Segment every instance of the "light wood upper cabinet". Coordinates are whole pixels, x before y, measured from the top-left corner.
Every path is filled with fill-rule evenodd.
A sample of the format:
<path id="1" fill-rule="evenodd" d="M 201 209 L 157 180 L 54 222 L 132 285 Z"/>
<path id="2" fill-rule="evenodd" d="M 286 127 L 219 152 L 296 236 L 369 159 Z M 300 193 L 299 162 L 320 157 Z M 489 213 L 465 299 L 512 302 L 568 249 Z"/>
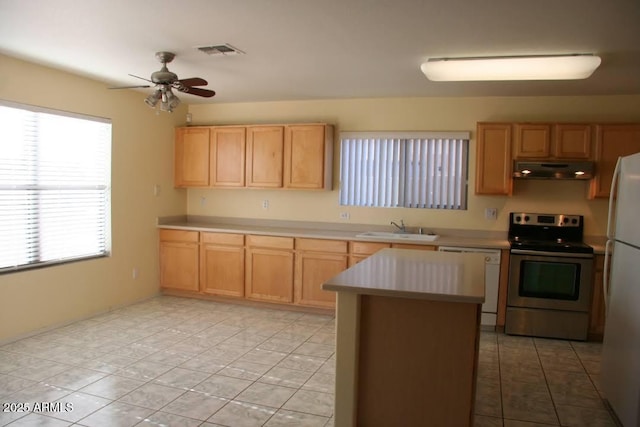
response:
<path id="1" fill-rule="evenodd" d="M 591 181 L 590 192 L 590 198 L 605 198 L 609 197 L 612 179 L 618 157 L 632 154 L 640 152 L 640 125 L 634 125 L 613 124 L 609 125 L 597 125 L 595 129 L 595 147 L 596 177 Z"/>
<path id="2" fill-rule="evenodd" d="M 246 186 L 250 187 L 273 188 L 279 188 L 283 186 L 284 141 L 284 126 L 248 126 L 246 134 L 247 139 L 246 152 Z"/>
<path id="3" fill-rule="evenodd" d="M 512 128 L 510 123 L 478 123 L 477 128 L 476 181 L 475 194 L 502 195 L 510 195 L 512 191 L 512 158 L 511 153 L 512 141 L 511 137 L 512 133 Z"/>
<path id="4" fill-rule="evenodd" d="M 331 189 L 333 146 L 333 127 L 322 124 L 312 124 L 308 125 L 288 125 L 285 129 L 284 152 L 284 187 L 294 189 Z"/>
<path id="5" fill-rule="evenodd" d="M 547 124 L 521 124 L 519 123 L 514 125 L 514 159 L 541 158 L 546 158 L 550 157 L 551 151 L 551 126 Z"/>
<path id="6" fill-rule="evenodd" d="M 556 124 L 554 127 L 554 144 L 553 157 L 560 159 L 582 159 L 587 160 L 592 158 L 592 144 L 591 125 L 587 124 Z"/>
<path id="7" fill-rule="evenodd" d="M 211 130 L 210 153 L 210 184 L 214 187 L 244 187 L 245 183 L 245 160 L 246 140 L 245 135 L 246 131 L 246 127 L 213 127 Z"/>
<path id="8" fill-rule="evenodd" d="M 244 296 L 245 270 L 244 235 L 240 234 L 214 233 L 201 233 L 200 264 L 200 288 L 202 292 L 211 294 L 240 297 Z"/>
<path id="9" fill-rule="evenodd" d="M 177 128 L 175 136 L 175 150 L 174 183 L 176 187 L 205 187 L 209 185 L 209 149 L 210 129 L 207 127 L 193 127 L 191 128 Z"/>
<path id="10" fill-rule="evenodd" d="M 246 268 L 245 295 L 249 298 L 260 300 L 289 303 L 293 302 L 293 273 L 294 267 L 293 238 L 248 235 L 246 239 Z"/>
<path id="11" fill-rule="evenodd" d="M 294 290 L 295 303 L 302 305 L 331 308 L 335 308 L 335 292 L 321 290 L 321 284 L 348 268 L 348 246 L 346 241 L 298 238 L 296 244 Z"/>
<path id="12" fill-rule="evenodd" d="M 180 290 L 199 291 L 198 269 L 199 267 L 198 250 L 198 232 L 193 231 L 171 230 L 160 230 L 159 236 L 160 242 L 160 287 Z"/>
<path id="13" fill-rule="evenodd" d="M 525 159 L 537 159 L 541 160 L 552 159 L 564 159 L 587 160 L 592 158 L 591 141 L 591 126 L 587 124 L 550 124 L 514 123 L 513 158 L 518 160 Z"/>

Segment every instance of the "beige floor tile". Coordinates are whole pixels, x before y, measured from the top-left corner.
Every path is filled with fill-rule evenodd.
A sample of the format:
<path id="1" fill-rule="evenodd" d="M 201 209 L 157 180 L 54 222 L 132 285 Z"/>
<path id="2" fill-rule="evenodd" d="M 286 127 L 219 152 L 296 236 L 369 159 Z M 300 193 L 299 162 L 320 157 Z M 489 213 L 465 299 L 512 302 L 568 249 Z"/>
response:
<path id="1" fill-rule="evenodd" d="M 157 377 L 153 382 L 159 384 L 169 386 L 186 390 L 188 390 L 210 377 L 210 374 L 204 372 L 180 368 L 175 368 Z"/>
<path id="2" fill-rule="evenodd" d="M 327 417 L 331 417 L 333 414 L 334 398 L 333 394 L 326 393 L 307 390 L 297 390 L 283 406 L 283 409 Z"/>
<path id="3" fill-rule="evenodd" d="M 177 415 L 159 411 L 145 418 L 138 426 L 141 427 L 196 427 L 200 425 L 201 421 L 196 419 L 188 418 Z"/>
<path id="4" fill-rule="evenodd" d="M 211 423 L 215 423 L 221 425 L 239 427 L 257 427 L 261 426 L 270 418 L 274 415 L 277 409 L 252 403 L 244 402 L 234 400 L 229 402 L 221 409 L 211 416 L 207 421 Z"/>
<path id="5" fill-rule="evenodd" d="M 200 392 L 190 391 L 183 394 L 163 407 L 161 411 L 204 421 L 221 408 L 230 400 L 228 398 L 220 397 Z"/>
<path id="6" fill-rule="evenodd" d="M 499 384 L 487 383 L 481 380 L 478 380 L 476 388 L 475 410 L 475 414 L 496 417 L 502 417 L 502 398 Z"/>
<path id="7" fill-rule="evenodd" d="M 296 389 L 292 388 L 257 382 L 250 386 L 236 397 L 236 400 L 277 408 L 281 407 L 296 391 Z"/>
<path id="8" fill-rule="evenodd" d="M 617 427 L 603 404 L 590 408 L 564 405 L 556 405 L 561 424 L 562 426 L 581 427 L 585 426 L 594 427 Z"/>
<path id="9" fill-rule="evenodd" d="M 109 375 L 81 389 L 82 392 L 97 396 L 115 400 L 145 384 L 145 382 L 129 378 L 113 375 Z"/>
<path id="10" fill-rule="evenodd" d="M 320 358 L 313 356 L 308 356 L 302 355 L 292 354 L 285 357 L 277 366 L 280 367 L 305 371 L 309 371 L 314 372 L 320 368 L 327 358 Z"/>
<path id="11" fill-rule="evenodd" d="M 48 379 L 47 383 L 60 387 L 74 390 L 78 390 L 106 376 L 107 374 L 100 372 L 78 367 L 73 367 Z"/>
<path id="12" fill-rule="evenodd" d="M 302 426 L 309 427 L 324 427 L 329 420 L 329 418 L 315 415 L 285 410 L 280 409 L 274 414 L 265 425 L 265 427 L 298 427 Z"/>
<path id="13" fill-rule="evenodd" d="M 77 424 L 89 427 L 126 427 L 133 426 L 141 422 L 148 416 L 155 412 L 151 409 L 140 407 L 119 402 L 115 402 L 107 406 L 82 419 Z"/>
<path id="14" fill-rule="evenodd" d="M 64 421 L 59 419 L 35 413 L 31 413 L 10 424 L 13 427 L 62 427 L 70 426 L 73 424 L 68 421 Z"/>
<path id="15" fill-rule="evenodd" d="M 274 367 L 264 374 L 258 381 L 265 383 L 285 386 L 295 388 L 300 388 L 312 376 L 312 372 L 289 369 L 286 368 Z"/>
<path id="16" fill-rule="evenodd" d="M 257 380 L 269 370 L 271 369 L 271 365 L 267 365 L 263 364 L 250 362 L 240 359 L 233 362 L 218 372 L 219 375 L 223 375 L 238 378 L 254 381 Z"/>
<path id="17" fill-rule="evenodd" d="M 501 417 L 492 417 L 480 415 L 476 414 L 474 418 L 474 427 L 503 427 L 503 421 Z"/>
<path id="18" fill-rule="evenodd" d="M 184 390 L 151 383 L 147 383 L 129 393 L 117 400 L 120 402 L 152 409 L 158 410 L 184 393 Z"/>
<path id="19" fill-rule="evenodd" d="M 331 374 L 327 374 L 316 372 L 304 384 L 302 388 L 306 390 L 310 390 L 327 393 L 335 393 L 335 375 Z"/>
<path id="20" fill-rule="evenodd" d="M 233 399 L 241 392 L 251 385 L 252 381 L 225 376 L 214 374 L 206 380 L 194 387 L 193 390 L 197 392 L 202 392 L 212 396 L 221 397 L 229 399 Z"/>
<path id="21" fill-rule="evenodd" d="M 71 422 L 75 422 L 100 409 L 113 402 L 112 400 L 103 398 L 80 392 L 74 392 L 55 402 L 56 406 L 49 411 L 38 412 L 44 415 L 61 419 Z"/>
<path id="22" fill-rule="evenodd" d="M 555 409 L 550 397 L 547 401 L 539 400 L 535 401 L 524 395 L 515 396 L 503 397 L 503 414 L 505 419 L 510 419 L 522 421 L 527 421 L 554 425 L 558 425 L 558 420 Z"/>

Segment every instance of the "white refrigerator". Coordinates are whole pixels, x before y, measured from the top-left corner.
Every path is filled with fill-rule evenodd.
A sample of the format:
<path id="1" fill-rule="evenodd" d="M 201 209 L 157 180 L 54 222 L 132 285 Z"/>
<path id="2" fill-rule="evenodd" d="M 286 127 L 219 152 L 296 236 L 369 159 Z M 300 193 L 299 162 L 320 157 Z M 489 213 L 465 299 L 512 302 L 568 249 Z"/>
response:
<path id="1" fill-rule="evenodd" d="M 609 204 L 609 215 L 605 261 L 605 267 L 611 259 L 611 270 L 609 278 L 605 273 L 604 288 L 606 313 L 605 328 L 602 354 L 601 381 L 604 395 L 624 427 L 640 427 L 640 153 L 618 159 L 614 176 Z"/>

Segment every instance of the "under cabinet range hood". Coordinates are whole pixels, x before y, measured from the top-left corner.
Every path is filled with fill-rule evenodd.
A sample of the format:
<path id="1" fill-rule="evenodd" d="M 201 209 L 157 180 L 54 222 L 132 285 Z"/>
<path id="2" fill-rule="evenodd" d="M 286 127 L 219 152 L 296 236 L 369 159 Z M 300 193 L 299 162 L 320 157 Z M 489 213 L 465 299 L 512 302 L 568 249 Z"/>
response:
<path id="1" fill-rule="evenodd" d="M 553 179 L 576 180 L 588 180 L 593 178 L 594 166 L 594 162 L 582 161 L 569 161 L 565 162 L 559 161 L 540 162 L 524 161 L 514 161 L 513 177 L 523 179 Z"/>

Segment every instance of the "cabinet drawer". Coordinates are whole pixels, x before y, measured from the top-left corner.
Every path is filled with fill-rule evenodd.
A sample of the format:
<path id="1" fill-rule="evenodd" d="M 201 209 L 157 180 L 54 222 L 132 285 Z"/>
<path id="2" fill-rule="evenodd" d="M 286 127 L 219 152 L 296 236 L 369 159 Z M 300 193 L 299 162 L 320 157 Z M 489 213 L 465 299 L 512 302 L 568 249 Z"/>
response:
<path id="1" fill-rule="evenodd" d="M 294 249 L 294 239 L 287 237 L 260 236 L 252 235 L 248 235 L 246 238 L 246 242 L 247 246 L 256 247 L 262 247 L 282 249 Z"/>
<path id="2" fill-rule="evenodd" d="M 295 242 L 296 248 L 297 250 L 321 252 L 339 253 L 346 254 L 348 249 L 347 242 L 345 241 L 333 240 L 315 239 L 297 238 Z"/>
<path id="3" fill-rule="evenodd" d="M 165 229 L 161 229 L 159 234 L 161 241 L 169 241 L 192 242 L 198 242 L 198 231 L 173 230 Z"/>
<path id="4" fill-rule="evenodd" d="M 391 247 L 390 243 L 368 242 L 351 242 L 351 254 L 361 254 L 370 255 L 382 249 Z"/>
<path id="5" fill-rule="evenodd" d="M 244 242 L 244 235 L 240 234 L 223 233 L 219 233 L 203 232 L 201 235 L 201 242 L 206 243 L 211 243 L 227 245 L 238 246 L 243 246 Z"/>
<path id="6" fill-rule="evenodd" d="M 436 246 L 432 245 L 422 245 L 412 244 L 392 243 L 392 248 L 402 249 L 419 250 L 435 251 L 436 250 Z"/>

